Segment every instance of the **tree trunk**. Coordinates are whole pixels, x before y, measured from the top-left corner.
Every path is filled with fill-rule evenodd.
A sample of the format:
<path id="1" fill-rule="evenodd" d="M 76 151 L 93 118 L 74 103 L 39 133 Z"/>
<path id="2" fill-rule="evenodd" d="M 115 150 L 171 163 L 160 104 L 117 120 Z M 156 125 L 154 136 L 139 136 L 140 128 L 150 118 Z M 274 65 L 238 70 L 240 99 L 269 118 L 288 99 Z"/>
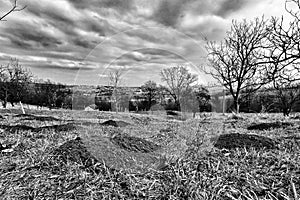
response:
<path id="1" fill-rule="evenodd" d="M 236 113 L 239 113 L 239 99 L 240 98 L 236 97 L 234 99 L 234 106 L 236 110 Z"/>
<path id="2" fill-rule="evenodd" d="M 2 103 L 3 108 L 6 108 L 7 106 L 7 101 L 5 99 Z"/>

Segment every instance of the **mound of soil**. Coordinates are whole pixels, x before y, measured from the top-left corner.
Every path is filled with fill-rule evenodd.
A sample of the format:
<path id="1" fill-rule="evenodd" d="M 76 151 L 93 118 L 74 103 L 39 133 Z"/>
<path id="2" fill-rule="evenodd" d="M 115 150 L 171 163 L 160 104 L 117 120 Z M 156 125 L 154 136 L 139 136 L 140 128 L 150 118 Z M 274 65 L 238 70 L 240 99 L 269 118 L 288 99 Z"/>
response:
<path id="1" fill-rule="evenodd" d="M 15 115 L 15 117 L 22 117 L 22 120 L 30 120 L 45 121 L 61 121 L 61 120 L 51 116 L 41 116 L 29 114 L 17 114 L 19 115 Z"/>
<path id="2" fill-rule="evenodd" d="M 126 135 L 120 135 L 120 134 L 110 139 L 112 143 L 113 143 L 121 148 L 126 150 L 129 151 L 136 152 L 149 153 L 157 150 L 161 147 L 160 146 L 144 139 L 130 136 Z"/>
<path id="3" fill-rule="evenodd" d="M 274 128 L 272 129 L 279 128 L 287 128 L 287 127 L 292 125 L 291 123 L 283 122 L 273 122 L 269 123 L 262 123 L 250 125 L 247 129 L 250 130 L 268 130 Z"/>
<path id="4" fill-rule="evenodd" d="M 168 115 L 174 116 L 178 116 L 178 113 L 174 111 L 170 110 L 167 110 L 166 113 Z"/>
<path id="5" fill-rule="evenodd" d="M 75 130 L 77 128 L 72 124 L 59 124 L 61 125 L 57 125 L 47 126 L 37 127 L 37 128 L 25 125 L 0 125 L 0 128 L 5 130 L 8 131 L 14 132 L 21 131 L 26 131 L 39 132 L 45 130 L 54 130 L 58 132 L 65 131 Z"/>
<path id="6" fill-rule="evenodd" d="M 101 124 L 101 125 L 106 126 L 123 127 L 125 127 L 131 124 L 123 121 L 108 120 L 106 121 L 102 123 Z"/>
<path id="7" fill-rule="evenodd" d="M 63 144 L 52 152 L 52 155 L 56 157 L 56 159 L 58 159 L 66 163 L 69 161 L 75 162 L 79 164 L 81 164 L 86 168 L 92 167 L 94 164 L 98 162 L 98 161 L 87 149 L 85 145 L 80 137 L 77 137 L 76 139 L 68 141 Z"/>
<path id="8" fill-rule="evenodd" d="M 71 131 L 76 129 L 76 126 L 73 124 L 69 123 L 67 124 L 63 124 L 55 125 L 47 126 L 39 127 L 34 129 L 35 132 L 39 132 L 46 129 L 54 130 L 58 132 L 67 131 Z"/>
<path id="9" fill-rule="evenodd" d="M 222 149 L 226 149 L 245 148 L 243 147 L 249 148 L 251 147 L 259 149 L 265 148 L 267 149 L 271 149 L 276 148 L 275 143 L 272 139 L 265 137 L 257 135 L 250 135 L 244 134 L 232 133 L 230 134 L 226 134 L 219 136 L 219 137 L 214 145 L 217 148 Z"/>
<path id="10" fill-rule="evenodd" d="M 34 131 L 35 128 L 30 126 L 24 125 L 0 125 L 0 128 L 5 130 L 6 131 L 16 132 L 19 131 Z"/>

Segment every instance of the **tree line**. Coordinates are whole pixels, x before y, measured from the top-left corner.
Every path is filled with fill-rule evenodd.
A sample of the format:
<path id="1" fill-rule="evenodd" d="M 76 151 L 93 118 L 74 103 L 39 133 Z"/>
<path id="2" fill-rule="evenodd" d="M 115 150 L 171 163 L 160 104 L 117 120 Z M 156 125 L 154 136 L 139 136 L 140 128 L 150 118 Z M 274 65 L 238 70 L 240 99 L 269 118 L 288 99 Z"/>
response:
<path id="1" fill-rule="evenodd" d="M 22 102 L 28 104 L 35 105 L 39 107 L 58 108 L 72 108 L 72 92 L 71 88 L 65 85 L 57 83 L 52 82 L 49 80 L 44 81 L 40 79 L 35 78 L 31 71 L 25 68 L 21 65 L 17 59 L 11 59 L 9 63 L 5 65 L 0 65 L 0 99 L 4 108 L 6 108 L 9 102 L 13 107 L 15 103 Z"/>

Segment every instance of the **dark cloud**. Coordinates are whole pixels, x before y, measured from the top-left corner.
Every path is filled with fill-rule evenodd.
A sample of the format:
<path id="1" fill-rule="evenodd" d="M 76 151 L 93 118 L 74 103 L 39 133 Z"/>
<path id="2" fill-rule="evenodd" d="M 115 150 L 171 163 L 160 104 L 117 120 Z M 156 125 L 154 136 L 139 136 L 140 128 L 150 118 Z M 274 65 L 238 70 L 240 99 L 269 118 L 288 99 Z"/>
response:
<path id="1" fill-rule="evenodd" d="M 81 70 L 94 70 L 94 69 L 89 67 L 85 67 L 81 65 L 71 67 L 57 64 L 46 63 L 48 64 L 31 65 L 32 68 L 40 68 L 44 69 L 59 70 L 61 70 L 76 71 Z"/>
<path id="2" fill-rule="evenodd" d="M 182 17 L 185 6 L 189 1 L 190 0 L 162 0 L 159 5 L 156 11 L 154 12 L 153 16 L 155 20 L 164 25 L 173 27 L 177 25 L 178 20 Z"/>
<path id="3" fill-rule="evenodd" d="M 120 11 L 126 11 L 130 10 L 134 8 L 134 5 L 132 0 L 89 0 L 88 4 L 86 1 L 82 0 L 69 0 L 69 2 L 73 4 L 76 8 L 83 9 L 87 9 L 87 8 L 91 9 L 106 8 L 113 8 Z"/>
<path id="4" fill-rule="evenodd" d="M 238 10 L 246 6 L 251 3 L 255 3 L 255 1 L 250 2 L 246 0 L 200 0 L 161 0 L 159 4 L 152 17 L 156 21 L 166 26 L 176 27 L 180 21 L 180 19 L 186 15 L 187 13 L 191 13 L 196 16 L 207 15 L 207 14 L 216 15 L 221 17 L 225 17 L 229 14 Z"/>
<path id="5" fill-rule="evenodd" d="M 135 31 L 130 31 L 126 33 L 129 36 L 139 38 L 145 41 L 161 44 L 165 43 L 167 41 L 165 41 L 158 35 L 151 33 L 146 33 L 147 29 L 146 28 L 144 32 L 139 30 Z"/>
<path id="6" fill-rule="evenodd" d="M 245 0 L 224 0 L 221 4 L 219 10 L 217 10 L 216 14 L 220 16 L 224 16 L 223 17 L 233 12 L 238 10 L 247 5 L 248 2 L 249 4 L 249 1 Z"/>
<path id="7" fill-rule="evenodd" d="M 62 44 L 62 41 L 58 38 L 55 37 L 44 31 L 43 31 L 38 27 L 30 24 L 14 23 L 14 25 L 10 27 L 5 28 L 6 37 L 15 45 L 18 47 L 27 48 L 25 49 L 31 48 L 35 49 L 44 48 L 55 48 Z"/>
<path id="8" fill-rule="evenodd" d="M 89 41 L 90 40 L 83 38 L 77 37 L 73 39 L 73 43 L 77 46 L 79 46 L 85 48 L 91 49 L 95 47 L 97 45 L 93 42 Z"/>
<path id="9" fill-rule="evenodd" d="M 40 4 L 32 2 L 31 4 L 27 6 L 26 11 L 34 15 L 43 19 L 54 21 L 56 22 L 56 24 L 62 23 L 65 24 L 69 24 L 70 26 L 74 26 L 75 24 L 75 19 L 74 19 L 71 17 L 70 16 L 71 12 L 70 14 L 66 13 L 64 13 L 60 10 L 55 9 L 53 8 L 49 8 L 45 6 L 42 6 L 42 4 Z"/>

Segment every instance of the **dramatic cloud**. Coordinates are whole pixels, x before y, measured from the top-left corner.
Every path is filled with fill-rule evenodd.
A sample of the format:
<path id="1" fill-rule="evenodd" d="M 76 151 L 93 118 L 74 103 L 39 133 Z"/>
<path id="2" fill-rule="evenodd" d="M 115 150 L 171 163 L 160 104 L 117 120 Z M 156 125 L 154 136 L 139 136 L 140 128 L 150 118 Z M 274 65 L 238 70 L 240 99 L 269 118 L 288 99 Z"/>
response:
<path id="1" fill-rule="evenodd" d="M 91 0 L 87 1 L 79 0 L 17 0 L 22 5 L 27 5 L 26 9 L 20 12 L 15 12 L 7 18 L 7 21 L 0 22 L 0 64 L 8 63 L 11 56 L 19 59 L 22 64 L 30 68 L 37 76 L 71 84 L 107 84 L 106 74 L 110 68 L 126 68 L 126 75 L 124 79 L 127 85 L 138 85 L 150 79 L 160 82 L 159 71 L 164 67 L 180 64 L 187 65 L 193 73 L 200 73 L 198 66 L 204 63 L 206 54 L 203 39 L 216 40 L 221 40 L 230 26 L 232 19 L 252 18 L 265 14 L 278 16 L 283 13 L 284 7 L 276 0 L 249 1 L 243 0 L 115 0 Z M 0 1 L 0 15 L 9 9 L 11 5 L 9 0 Z"/>

